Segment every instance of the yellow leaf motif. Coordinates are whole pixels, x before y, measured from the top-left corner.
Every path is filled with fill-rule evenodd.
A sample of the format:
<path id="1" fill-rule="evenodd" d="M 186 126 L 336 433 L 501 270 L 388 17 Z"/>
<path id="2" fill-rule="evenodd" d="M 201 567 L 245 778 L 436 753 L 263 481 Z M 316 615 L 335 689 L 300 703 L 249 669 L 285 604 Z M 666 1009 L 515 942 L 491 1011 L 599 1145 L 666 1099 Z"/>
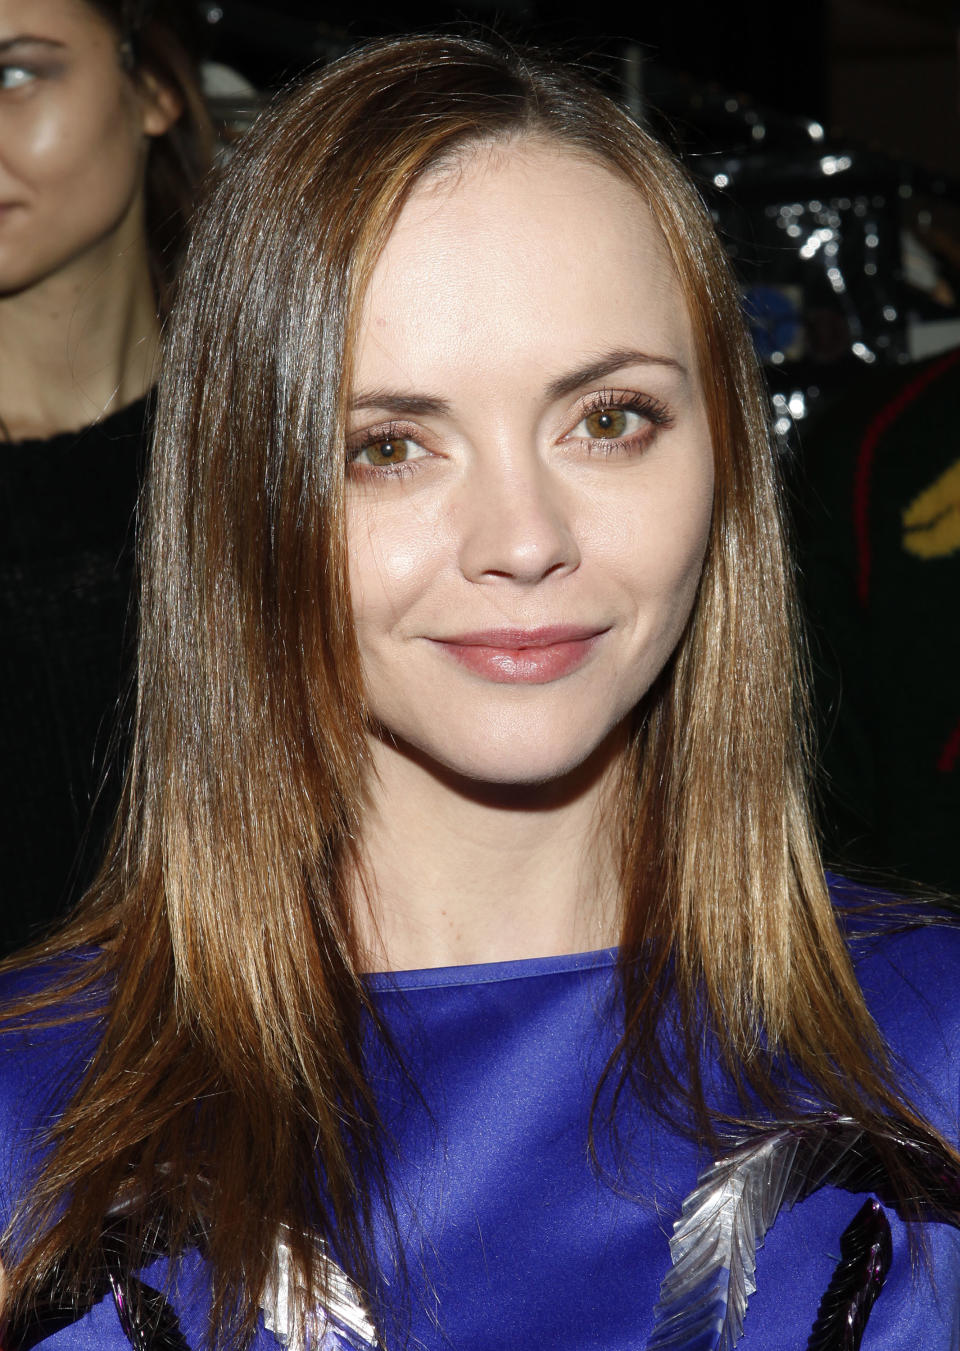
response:
<path id="1" fill-rule="evenodd" d="M 935 482 L 919 494 L 902 514 L 904 550 L 918 557 L 928 559 L 943 557 L 960 550 L 960 459 L 943 473 Z"/>

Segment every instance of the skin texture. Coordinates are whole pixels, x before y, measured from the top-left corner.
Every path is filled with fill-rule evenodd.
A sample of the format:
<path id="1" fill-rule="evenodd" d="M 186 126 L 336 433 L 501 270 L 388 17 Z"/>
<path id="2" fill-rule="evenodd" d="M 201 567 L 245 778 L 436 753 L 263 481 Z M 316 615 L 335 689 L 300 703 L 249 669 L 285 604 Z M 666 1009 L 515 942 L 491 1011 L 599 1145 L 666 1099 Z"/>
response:
<path id="1" fill-rule="evenodd" d="M 117 33 L 83 0 L 0 0 L 0 357 L 0 412 L 12 433 L 42 434 L 91 421 L 111 399 L 116 407 L 138 396 L 149 382 L 158 335 L 144 221 L 144 178 L 149 138 L 164 134 L 181 110 L 176 95 L 146 75 L 135 81 L 122 67 Z"/>
<path id="2" fill-rule="evenodd" d="M 614 936 L 612 860 L 596 839 L 597 812 L 622 750 L 624 722 L 677 645 L 695 596 L 712 515 L 713 460 L 690 326 L 663 241 L 636 192 L 603 167 L 546 144 L 528 142 L 478 152 L 464 164 L 419 187 L 406 205 L 373 274 L 363 314 L 353 390 L 348 498 L 351 586 L 369 706 L 381 729 L 372 746 L 377 773 L 366 840 L 378 900 L 371 943 L 388 965 L 425 965 L 570 950 Z M 594 636 L 571 670 L 535 682 L 497 679 L 464 665 L 446 640 L 466 633 L 572 624 Z M 512 669 L 509 651 L 491 669 Z"/>

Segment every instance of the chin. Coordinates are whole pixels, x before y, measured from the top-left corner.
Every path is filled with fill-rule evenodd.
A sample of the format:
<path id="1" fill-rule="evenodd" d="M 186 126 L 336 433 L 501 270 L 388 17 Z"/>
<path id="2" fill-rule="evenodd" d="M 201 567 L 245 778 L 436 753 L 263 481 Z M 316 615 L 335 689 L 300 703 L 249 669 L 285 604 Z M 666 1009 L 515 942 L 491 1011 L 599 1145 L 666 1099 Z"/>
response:
<path id="1" fill-rule="evenodd" d="M 537 788 L 549 785 L 578 784 L 603 772 L 620 753 L 624 740 L 622 725 L 603 729 L 599 737 L 571 737 L 569 726 L 560 734 L 544 729 L 525 736 L 514 730 L 500 736 L 485 729 L 475 740 L 461 739 L 455 749 L 449 743 L 440 745 L 434 737 L 389 737 L 386 742 L 395 752 L 415 761 L 439 778 L 457 782 L 464 790 Z"/>
<path id="2" fill-rule="evenodd" d="M 562 759 L 540 755 L 525 757 L 478 757 L 464 763 L 447 763 L 443 768 L 466 782 L 493 787 L 535 788 L 558 783 L 575 774 L 590 756 L 572 756 Z"/>

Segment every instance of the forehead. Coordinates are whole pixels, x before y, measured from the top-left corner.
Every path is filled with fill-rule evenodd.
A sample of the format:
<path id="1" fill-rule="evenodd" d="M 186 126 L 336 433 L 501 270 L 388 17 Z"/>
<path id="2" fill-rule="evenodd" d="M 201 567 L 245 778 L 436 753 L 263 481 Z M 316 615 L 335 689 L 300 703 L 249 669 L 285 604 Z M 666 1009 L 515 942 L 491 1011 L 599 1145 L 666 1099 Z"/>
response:
<path id="1" fill-rule="evenodd" d="M 85 0 L 0 0 L 0 41 L 23 35 L 69 41 L 86 38 L 110 28 L 100 11 Z"/>
<path id="2" fill-rule="evenodd" d="M 417 186 L 405 205 L 375 267 L 361 312 L 357 372 L 364 382 L 391 363 L 412 379 L 427 368 L 438 373 L 491 368 L 550 370 L 581 358 L 593 348 L 637 347 L 671 357 L 692 371 L 694 358 L 691 327 L 676 272 L 661 233 L 638 189 L 600 162 L 547 142 L 523 141 L 509 145 L 486 147 Z"/>

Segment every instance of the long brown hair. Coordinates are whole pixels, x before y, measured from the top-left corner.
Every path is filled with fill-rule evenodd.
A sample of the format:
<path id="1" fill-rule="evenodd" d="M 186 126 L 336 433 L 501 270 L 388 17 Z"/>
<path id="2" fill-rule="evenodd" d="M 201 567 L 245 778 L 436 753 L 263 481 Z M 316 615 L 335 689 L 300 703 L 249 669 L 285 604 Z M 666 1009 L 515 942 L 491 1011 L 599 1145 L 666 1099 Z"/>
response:
<path id="1" fill-rule="evenodd" d="M 106 1216 L 124 1195 L 124 1213 L 161 1226 L 174 1253 L 200 1236 L 213 1273 L 213 1327 L 251 1334 L 274 1233 L 286 1223 L 300 1266 L 308 1266 L 307 1231 L 326 1241 L 377 1309 L 382 1293 L 365 1244 L 365 1223 L 383 1179 L 375 1103 L 363 1072 L 364 988 L 343 884 L 360 832 L 366 756 L 365 710 L 347 586 L 343 510 L 345 384 L 359 303 L 376 257 L 411 188 L 440 163 L 479 144 L 535 135 L 602 162 L 638 188 L 669 246 L 692 318 L 716 455 L 716 508 L 698 599 L 681 645 L 638 711 L 617 805 L 623 844 L 623 978 L 626 996 L 625 1064 L 652 1073 L 671 1109 L 706 1137 L 714 1123 L 700 1087 L 698 1047 L 705 1023 L 736 1082 L 774 1107 L 785 1102 L 779 1069 L 791 1062 L 826 1103 L 870 1123 L 886 1112 L 915 1119 L 896 1091 L 834 918 L 811 826 L 794 615 L 764 391 L 740 315 L 737 287 L 698 195 L 674 159 L 593 86 L 571 71 L 472 40 L 415 37 L 378 44 L 331 66 L 262 117 L 201 212 L 171 326 L 146 514 L 136 739 L 121 821 L 100 878 L 72 924 L 35 956 L 89 955 L 19 1011 L 56 1018 L 75 1007 L 80 990 L 107 991 L 93 1060 L 54 1130 L 45 1170 L 7 1243 L 14 1306 L 29 1303 L 56 1276 L 73 1287 L 88 1279 Z M 679 1008 L 690 1055 L 681 1083 L 659 1052 L 662 1010 Z"/>

